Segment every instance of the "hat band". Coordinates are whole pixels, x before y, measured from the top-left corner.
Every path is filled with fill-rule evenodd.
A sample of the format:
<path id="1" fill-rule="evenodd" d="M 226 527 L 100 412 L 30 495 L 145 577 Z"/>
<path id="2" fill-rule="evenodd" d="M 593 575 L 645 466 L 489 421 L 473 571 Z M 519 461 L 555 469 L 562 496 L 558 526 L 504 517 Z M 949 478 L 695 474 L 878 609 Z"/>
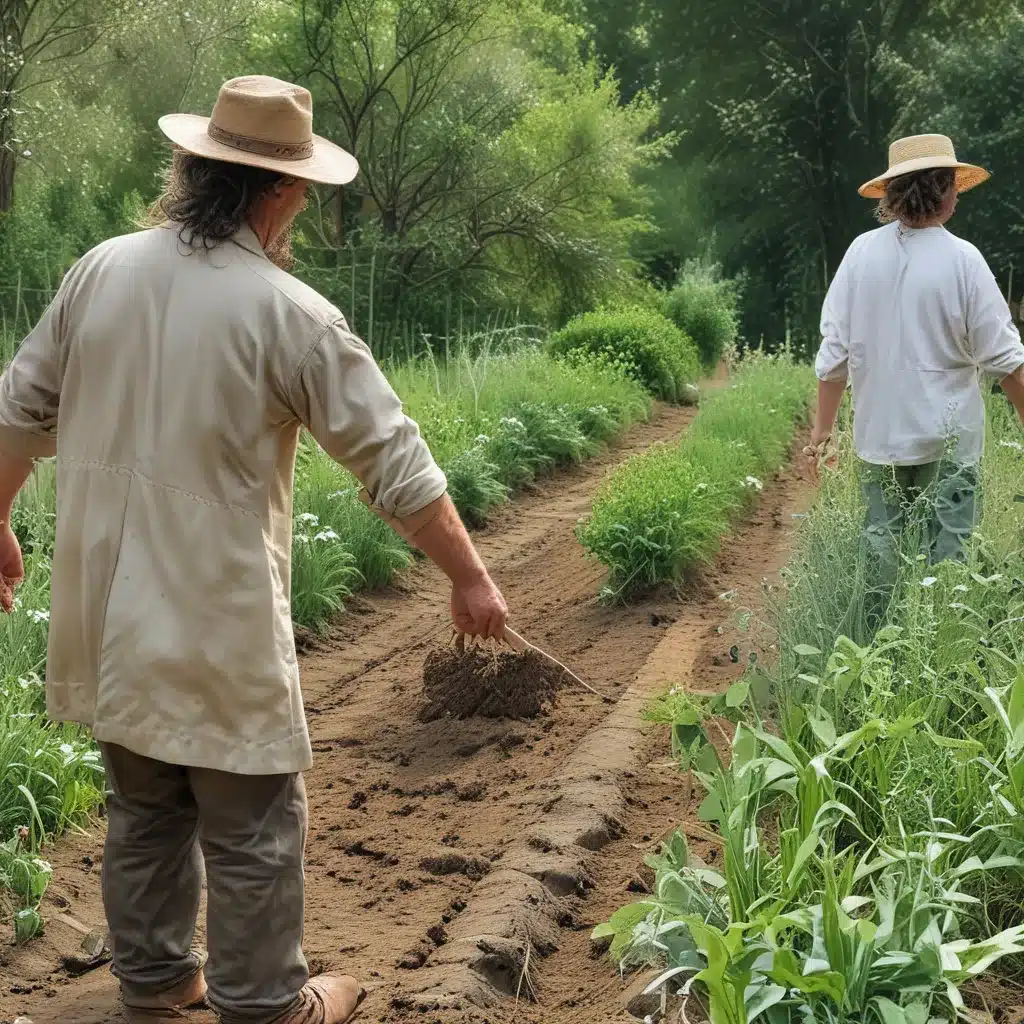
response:
<path id="1" fill-rule="evenodd" d="M 314 143 L 312 139 L 301 143 L 291 144 L 270 142 L 232 133 L 217 126 L 211 120 L 208 124 L 207 133 L 214 141 L 242 151 L 257 155 L 287 160 L 303 160 L 314 156 Z"/>

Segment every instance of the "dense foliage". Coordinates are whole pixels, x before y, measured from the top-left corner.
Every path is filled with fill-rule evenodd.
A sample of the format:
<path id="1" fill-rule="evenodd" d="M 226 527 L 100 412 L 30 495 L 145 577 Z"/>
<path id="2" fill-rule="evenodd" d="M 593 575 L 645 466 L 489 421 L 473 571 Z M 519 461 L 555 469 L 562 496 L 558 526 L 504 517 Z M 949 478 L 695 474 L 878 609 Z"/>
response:
<path id="1" fill-rule="evenodd" d="M 586 57 L 582 28 L 537 0 L 498 3 L 493 0 L 410 0 L 397 5 L 371 0 L 161 0 L 143 5 L 125 0 L 42 0 L 5 6 L 0 22 L 14 27 L 12 49 L 0 48 L 0 311 L 24 331 L 74 258 L 107 235 L 124 231 L 154 194 L 169 148 L 155 127 L 158 116 L 174 109 L 208 113 L 222 79 L 254 70 L 300 82 L 313 92 L 316 130 L 356 153 L 362 172 L 345 190 L 319 188 L 296 237 L 299 273 L 336 302 L 376 351 L 397 351 L 428 334 L 482 326 L 495 311 L 518 310 L 526 320 L 557 321 L 599 300 L 627 296 L 636 289 L 632 242 L 650 229 L 644 192 L 634 173 L 657 160 L 666 143 L 650 133 L 658 110 L 643 93 L 623 103 L 615 77 Z M 5 94 L 5 74 L 17 78 Z"/>
<path id="2" fill-rule="evenodd" d="M 655 876 L 652 897 L 619 911 L 597 934 L 613 938 L 612 953 L 628 964 L 659 962 L 671 968 L 657 983 L 684 989 L 705 1004 L 710 1020 L 789 1022 L 796 1018 L 900 1024 L 953 1019 L 965 1013 L 972 981 L 1002 958 L 1024 952 L 1019 895 L 1024 878 L 1024 675 L 1024 591 L 1020 534 L 1024 518 L 1014 495 L 1024 453 L 1009 405 L 999 397 L 991 405 L 994 441 L 983 460 L 986 509 L 967 564 L 925 565 L 912 532 L 905 539 L 900 580 L 891 595 L 872 592 L 860 540 L 863 509 L 847 434 L 838 466 L 826 472 L 821 496 L 806 518 L 781 591 L 769 593 L 774 657 L 756 664 L 725 694 L 703 694 L 676 687 L 653 703 L 647 717 L 671 726 L 674 752 L 707 790 L 699 815 L 720 837 L 725 856 L 713 871 L 695 857 L 679 835 L 649 862 Z"/>
<path id="3" fill-rule="evenodd" d="M 569 356 L 580 353 L 598 356 L 623 369 L 656 396 L 670 402 L 692 401 L 696 395 L 695 386 L 700 373 L 700 364 L 696 348 L 690 338 L 658 311 L 644 306 L 631 306 L 589 312 L 576 317 L 550 338 L 549 349 L 556 356 Z"/>
<path id="4" fill-rule="evenodd" d="M 648 271 L 669 285 L 682 261 L 714 247 L 728 274 L 747 272 L 743 330 L 749 341 L 778 343 L 789 332 L 804 345 L 813 346 L 821 299 L 845 249 L 857 234 L 874 227 L 871 204 L 855 194 L 858 186 L 885 168 L 887 144 L 898 135 L 935 130 L 952 135 L 963 158 L 986 161 L 994 173 L 992 182 L 965 199 L 954 227 L 982 248 L 1001 281 L 1008 281 L 1010 266 L 1024 267 L 1024 245 L 1016 228 L 1021 80 L 1013 65 L 1021 33 L 1019 0 L 920 3 L 913 0 L 781 0 L 777 2 L 650 0 L 628 5 L 605 0 L 563 0 L 563 6 L 588 23 L 600 57 L 619 72 L 624 96 L 651 92 L 661 103 L 660 128 L 678 138 L 672 160 L 643 175 L 654 188 L 658 236 L 638 240 Z"/>
<path id="5" fill-rule="evenodd" d="M 736 280 L 722 280 L 718 268 L 698 261 L 689 261 L 683 268 L 676 284 L 665 297 L 664 308 L 666 315 L 695 342 L 705 370 L 713 370 L 729 347 L 737 341 L 739 290 Z"/>

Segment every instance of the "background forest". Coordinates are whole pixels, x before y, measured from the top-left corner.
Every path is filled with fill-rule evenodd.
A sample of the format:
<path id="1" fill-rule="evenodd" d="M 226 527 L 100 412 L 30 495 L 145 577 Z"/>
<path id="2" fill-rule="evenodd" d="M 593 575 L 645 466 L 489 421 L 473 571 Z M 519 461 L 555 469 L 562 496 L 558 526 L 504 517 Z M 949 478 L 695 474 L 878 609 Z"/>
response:
<path id="1" fill-rule="evenodd" d="M 776 0 L 770 1 L 612 0 L 4 0 L 0 7 L 0 308 L 9 330 L 25 331 L 72 260 L 103 237 L 126 230 L 156 193 L 168 152 L 155 126 L 158 116 L 173 109 L 207 113 L 222 80 L 254 70 L 298 81 L 313 90 L 317 130 L 357 153 L 363 172 L 345 191 L 321 190 L 300 222 L 299 274 L 334 299 L 379 354 L 402 354 L 468 329 L 526 324 L 548 329 L 601 304 L 656 302 L 653 286 L 672 286 L 683 269 L 713 276 L 715 266 L 742 287 L 742 334 L 748 343 L 813 345 L 820 299 L 849 240 L 872 225 L 871 210 L 854 189 L 884 166 L 886 145 L 897 134 L 936 130 L 952 135 L 964 157 L 991 167 L 993 182 L 963 203 L 953 228 L 979 245 L 1014 298 L 1013 269 L 1024 269 L 1021 197 L 1024 8 L 1015 0 Z"/>

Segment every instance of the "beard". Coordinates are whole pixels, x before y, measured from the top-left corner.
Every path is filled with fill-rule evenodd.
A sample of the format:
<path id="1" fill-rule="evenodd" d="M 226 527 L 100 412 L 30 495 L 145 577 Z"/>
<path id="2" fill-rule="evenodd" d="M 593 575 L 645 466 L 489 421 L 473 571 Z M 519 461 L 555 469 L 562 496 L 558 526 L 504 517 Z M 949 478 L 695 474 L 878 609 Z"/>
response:
<path id="1" fill-rule="evenodd" d="M 293 240 L 293 226 L 289 225 L 265 250 L 265 255 L 276 267 L 290 273 L 296 264 L 292 246 Z"/>
<path id="2" fill-rule="evenodd" d="M 295 219 L 309 206 L 308 188 L 303 197 L 302 202 L 285 229 L 281 233 L 265 250 L 266 256 L 276 267 L 290 273 L 295 267 L 295 258 L 293 252 L 293 239 Z"/>

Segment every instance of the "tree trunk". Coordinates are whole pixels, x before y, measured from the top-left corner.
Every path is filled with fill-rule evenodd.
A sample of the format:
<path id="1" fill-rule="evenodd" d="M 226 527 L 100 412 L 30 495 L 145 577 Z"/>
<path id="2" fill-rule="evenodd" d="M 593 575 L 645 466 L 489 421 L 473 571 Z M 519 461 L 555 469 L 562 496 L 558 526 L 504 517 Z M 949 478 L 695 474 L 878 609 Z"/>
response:
<path id="1" fill-rule="evenodd" d="M 13 110 L 9 108 L 0 110 L 0 215 L 7 212 L 13 207 L 16 158 L 14 150 Z M 12 95 L 8 91 L 7 96 Z"/>

